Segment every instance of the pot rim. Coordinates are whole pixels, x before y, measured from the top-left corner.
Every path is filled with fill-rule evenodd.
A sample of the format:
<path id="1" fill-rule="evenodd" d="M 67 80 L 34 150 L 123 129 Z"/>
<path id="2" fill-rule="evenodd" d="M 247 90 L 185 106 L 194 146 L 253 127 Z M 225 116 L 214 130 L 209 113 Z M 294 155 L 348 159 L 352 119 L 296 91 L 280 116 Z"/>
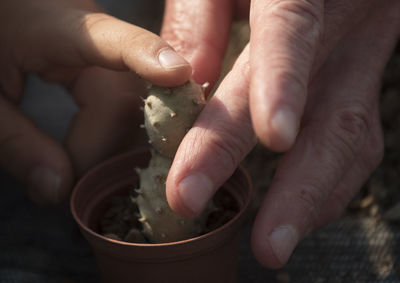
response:
<path id="1" fill-rule="evenodd" d="M 70 200 L 70 207 L 73 217 L 80 227 L 86 231 L 90 235 L 95 238 L 98 238 L 111 244 L 115 244 L 130 247 L 141 247 L 146 248 L 155 247 L 153 248 L 161 247 L 182 246 L 194 242 L 203 240 L 203 239 L 211 237 L 230 226 L 245 215 L 251 202 L 253 190 L 251 179 L 245 169 L 240 164 L 237 169 L 243 175 L 248 186 L 247 195 L 245 201 L 237 214 L 227 222 L 218 228 L 204 234 L 184 240 L 162 243 L 133 243 L 111 239 L 104 236 L 90 229 L 81 219 L 78 215 L 75 205 L 78 192 L 82 184 L 99 170 L 121 159 L 123 159 L 131 155 L 142 153 L 149 151 L 149 148 L 143 148 L 141 149 L 129 151 L 115 156 L 98 164 L 88 171 L 78 182 L 73 189 Z"/>

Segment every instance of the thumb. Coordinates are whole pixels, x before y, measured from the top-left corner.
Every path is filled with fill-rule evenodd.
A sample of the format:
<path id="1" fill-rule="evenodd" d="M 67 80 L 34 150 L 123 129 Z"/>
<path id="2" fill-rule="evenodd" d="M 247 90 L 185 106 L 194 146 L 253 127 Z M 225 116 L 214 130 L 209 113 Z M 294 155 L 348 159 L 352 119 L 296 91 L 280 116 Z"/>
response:
<path id="1" fill-rule="evenodd" d="M 90 65 L 95 65 L 110 69 L 136 72 L 139 76 L 155 84 L 166 86 L 177 86 L 188 80 L 191 74 L 191 68 L 188 62 L 174 51 L 174 49 L 158 36 L 146 30 L 103 13 L 96 13 L 74 9 L 61 9 L 57 7 L 53 9 L 46 7 L 45 11 L 51 15 L 46 15 L 45 20 L 35 22 L 36 29 L 40 29 L 40 33 L 36 32 L 28 33 L 35 35 L 33 51 L 40 58 L 45 58 L 43 64 L 35 64 L 33 68 L 37 69 L 26 71 L 45 72 L 49 70 L 41 70 L 48 65 L 79 67 L 84 67 Z M 32 47 L 27 51 L 32 55 Z M 47 25 L 50 21 L 53 25 Z M 32 64 L 27 67 L 32 68 Z"/>

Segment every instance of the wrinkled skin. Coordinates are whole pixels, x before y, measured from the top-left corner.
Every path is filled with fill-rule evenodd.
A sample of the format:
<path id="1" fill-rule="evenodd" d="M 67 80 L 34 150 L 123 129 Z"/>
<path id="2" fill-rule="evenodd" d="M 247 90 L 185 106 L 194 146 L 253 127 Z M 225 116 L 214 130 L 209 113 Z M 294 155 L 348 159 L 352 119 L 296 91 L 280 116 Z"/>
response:
<path id="1" fill-rule="evenodd" d="M 186 83 L 176 88 L 168 88 L 153 86 L 148 90 L 148 95 L 144 102 L 145 128 L 149 138 L 149 143 L 161 154 L 171 159 L 173 158 L 182 140 L 186 133 L 192 126 L 197 117 L 204 107 L 205 103 L 205 96 L 203 88 L 191 80 Z"/>
<path id="2" fill-rule="evenodd" d="M 137 75 L 153 83 L 164 86 L 177 86 L 187 81 L 191 74 L 191 66 L 180 56 L 174 58 L 171 46 L 154 34 L 105 14 L 92 1 L 52 0 L 37 1 L 23 0 L 19 1 L 5 0 L 0 3 L 0 92 L 0 166 L 27 185 L 30 196 L 38 203 L 56 203 L 66 199 L 77 177 L 100 161 L 133 144 L 133 140 L 144 134 L 138 127 L 143 118 L 139 108 L 141 101 L 140 96 L 145 96 L 145 87 Z M 24 88 L 24 80 L 27 73 L 34 73 L 48 81 L 60 83 L 69 89 L 79 108 L 67 135 L 65 145 L 61 145 L 35 126 L 35 124 L 21 113 L 18 107 Z"/>
<path id="3" fill-rule="evenodd" d="M 172 208 L 180 215 L 190 217 L 200 212 L 206 202 L 227 178 L 258 140 L 270 149 L 285 153 L 254 222 L 251 242 L 254 254 L 261 263 L 270 268 L 278 268 L 285 264 L 298 242 L 310 232 L 340 216 L 351 199 L 382 158 L 383 144 L 378 108 L 378 96 L 382 72 L 399 37 L 400 29 L 400 2 L 372 0 L 303 0 L 299 1 L 261 0 L 245 1 L 224 0 L 168 0 L 166 8 L 162 36 L 191 63 L 194 70 L 193 78 L 199 83 L 216 82 L 229 35 L 229 28 L 233 19 L 248 14 L 251 28 L 250 41 L 201 114 L 191 131 L 187 134 L 178 150 L 167 180 L 167 197 Z"/>
<path id="4" fill-rule="evenodd" d="M 198 214 L 206 202 L 255 144 L 257 138 L 271 149 L 286 152 L 254 223 L 252 242 L 253 250 L 260 263 L 272 268 L 283 266 L 297 243 L 309 232 L 338 217 L 365 179 L 379 162 L 382 155 L 382 140 L 377 101 L 381 74 L 399 35 L 400 2 L 396 0 L 253 0 L 250 6 L 247 0 L 168 0 L 162 36 L 191 63 L 197 83 L 216 82 L 227 43 L 230 24 L 234 17 L 249 16 L 252 31 L 250 43 L 220 86 L 179 148 L 167 181 L 167 197 L 172 208 L 185 217 Z M 180 60 L 172 60 L 175 64 L 167 68 L 161 66 L 158 55 L 160 51 L 170 47 L 156 36 L 104 14 L 90 1 L 55 0 L 51 1 L 5 0 L 0 3 L 0 67 L 0 165 L 28 186 L 30 195 L 38 202 L 59 202 L 67 196 L 77 176 L 121 147 L 121 141 L 127 142 L 136 120 L 142 114 L 131 111 L 138 108 L 139 99 L 131 93 L 140 92 L 140 85 L 131 71 L 158 85 L 175 86 L 187 81 L 192 67 Z M 69 88 L 80 109 L 62 146 L 41 131 L 19 111 L 17 106 L 24 88 L 24 76 L 28 73 L 35 73 L 47 80 L 60 83 Z"/>

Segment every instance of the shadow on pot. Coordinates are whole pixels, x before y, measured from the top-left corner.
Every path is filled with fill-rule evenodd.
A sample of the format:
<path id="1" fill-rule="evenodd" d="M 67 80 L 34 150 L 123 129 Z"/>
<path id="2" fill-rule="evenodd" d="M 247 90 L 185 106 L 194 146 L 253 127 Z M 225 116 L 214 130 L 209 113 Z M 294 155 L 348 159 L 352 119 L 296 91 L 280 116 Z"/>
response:
<path id="1" fill-rule="evenodd" d="M 101 275 L 102 283 L 145 282 L 236 282 L 238 254 L 240 231 L 248 215 L 252 192 L 252 187 L 250 179 L 243 168 L 238 168 L 221 189 L 231 196 L 237 204 L 238 212 L 233 218 L 219 228 L 197 237 L 181 241 L 159 244 L 149 244 L 131 243 L 109 239 L 99 234 L 100 221 L 114 197 L 126 195 L 133 185 L 138 183 L 138 177 L 134 169 L 138 166 L 142 168 L 147 166 L 151 156 L 149 149 L 122 154 L 99 165 L 87 173 L 79 182 L 72 193 L 71 202 L 72 213 L 84 236 L 89 242 L 93 249 Z"/>

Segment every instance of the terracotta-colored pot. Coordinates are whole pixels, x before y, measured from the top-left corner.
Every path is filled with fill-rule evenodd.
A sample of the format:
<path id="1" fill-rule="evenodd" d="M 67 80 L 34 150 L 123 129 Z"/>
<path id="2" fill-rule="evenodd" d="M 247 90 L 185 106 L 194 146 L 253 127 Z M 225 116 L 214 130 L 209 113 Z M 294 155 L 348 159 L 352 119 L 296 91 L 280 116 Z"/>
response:
<path id="1" fill-rule="evenodd" d="M 237 261 L 240 231 L 248 212 L 252 191 L 250 179 L 242 168 L 237 169 L 223 187 L 236 201 L 240 210 L 235 217 L 222 226 L 208 233 L 195 238 L 176 242 L 160 244 L 135 244 L 109 239 L 97 233 L 101 217 L 109 205 L 113 196 L 126 194 L 138 180 L 134 167 L 147 167 L 150 156 L 148 149 L 143 151 L 127 153 L 116 157 L 97 166 L 81 179 L 73 191 L 71 202 L 72 213 L 84 236 L 92 246 L 101 275 L 102 282 L 112 283 L 135 282 L 219 282 L 236 282 L 237 272 Z"/>

